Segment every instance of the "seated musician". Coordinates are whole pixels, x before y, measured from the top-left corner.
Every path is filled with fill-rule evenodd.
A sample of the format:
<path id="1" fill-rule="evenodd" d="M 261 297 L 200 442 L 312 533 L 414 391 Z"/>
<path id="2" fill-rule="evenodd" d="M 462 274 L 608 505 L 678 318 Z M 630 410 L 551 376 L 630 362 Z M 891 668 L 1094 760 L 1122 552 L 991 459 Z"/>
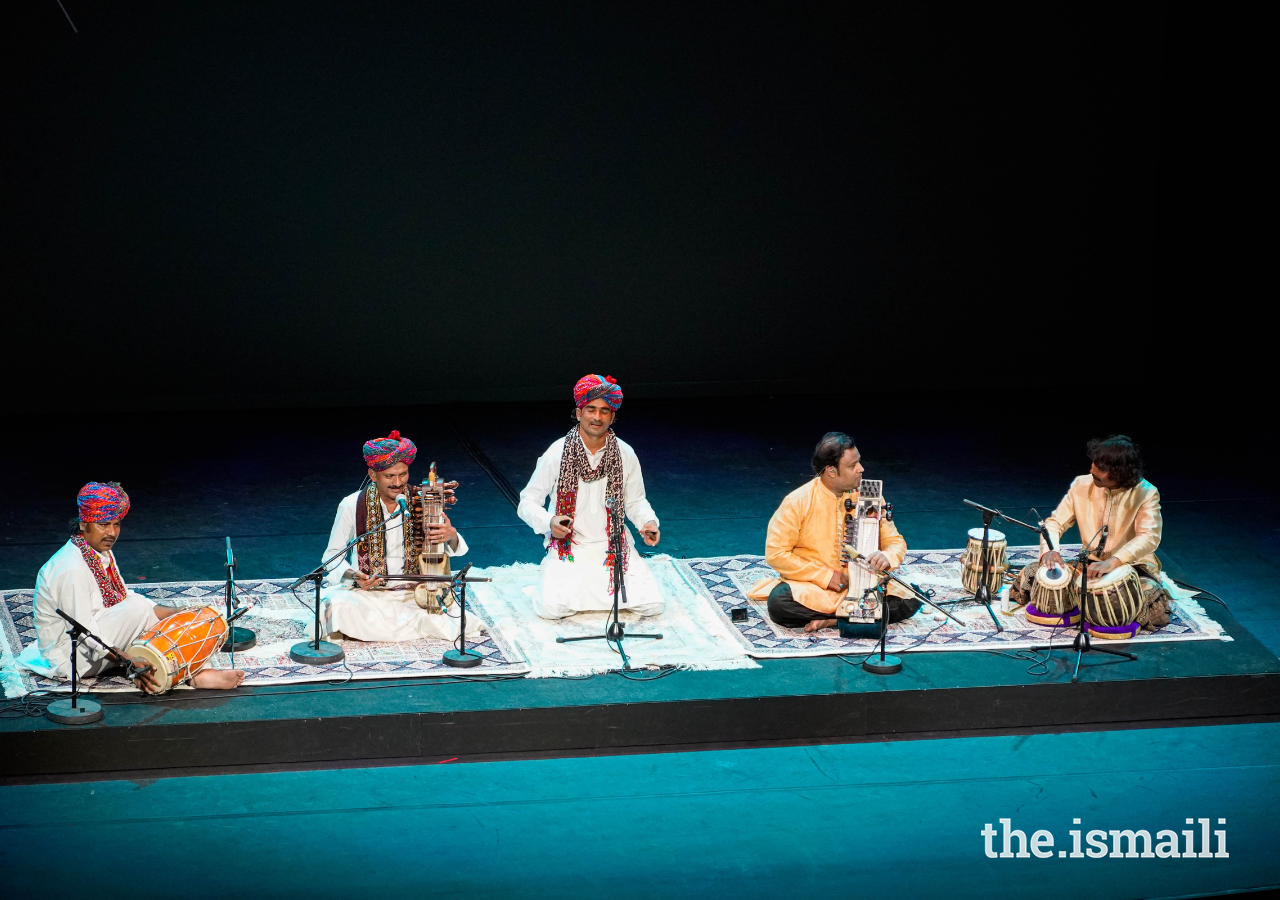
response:
<path id="1" fill-rule="evenodd" d="M 1145 630 L 1153 631 L 1169 623 L 1169 597 L 1159 581 L 1161 566 L 1155 552 L 1161 542 L 1162 520 L 1159 491 L 1144 478 L 1144 465 L 1136 445 L 1126 435 L 1114 435 L 1103 440 L 1092 439 L 1086 446 L 1091 465 L 1089 474 L 1077 477 L 1045 525 L 1055 544 L 1072 525 L 1077 523 L 1083 542 L 1093 541 L 1105 523 L 1109 528 L 1104 548 L 1091 552 L 1088 579 L 1100 578 L 1125 564 L 1135 568 L 1143 587 L 1143 606 L 1136 620 Z M 1042 538 L 1040 562 L 1026 565 L 1010 595 L 1024 605 L 1030 598 L 1029 590 L 1036 572 L 1042 566 L 1064 566 L 1062 554 L 1046 546 Z"/>
<path id="2" fill-rule="evenodd" d="M 418 520 L 400 514 L 399 498 L 409 499 L 409 467 L 416 457 L 417 447 L 394 430 L 388 437 L 366 441 L 363 450 L 369 484 L 340 501 L 323 560 L 339 552 L 358 535 L 374 530 L 373 534 L 351 547 L 348 553 L 331 563 L 325 581 L 328 587 L 322 595 L 324 619 L 331 634 L 358 640 L 395 642 L 427 638 L 456 640 L 459 630 L 458 611 L 430 613 L 415 602 L 413 583 L 395 582 L 394 576 L 413 572 L 424 543 L 444 544 L 446 556 L 463 556 L 469 547 L 444 514 L 440 523 L 423 528 Z M 482 631 L 484 624 L 476 617 L 468 621 L 476 635 Z"/>
<path id="3" fill-rule="evenodd" d="M 72 522 L 72 536 L 38 572 L 34 598 L 34 616 L 38 642 L 24 649 L 17 659 L 18 665 L 44 677 L 63 679 L 71 678 L 71 640 L 67 633 L 68 623 L 55 612 L 60 609 L 106 643 L 127 654 L 131 642 L 180 609 L 156 605 L 126 587 L 112 549 L 121 532 L 121 522 L 131 507 L 128 496 L 118 483 L 89 482 L 77 496 L 78 518 Z M 78 677 L 97 675 L 117 664 L 91 641 L 80 641 L 76 665 Z M 240 670 L 218 670 L 205 667 L 192 676 L 192 684 L 199 688 L 228 689 L 238 686 L 246 674 Z M 159 687 L 150 674 L 141 678 L 141 688 L 154 693 Z"/>
<path id="4" fill-rule="evenodd" d="M 658 519 L 647 499 L 640 465 L 633 449 L 614 434 L 612 427 L 622 400 L 622 391 L 612 378 L 589 375 L 579 380 L 573 390 L 576 424 L 564 438 L 557 439 L 538 460 L 532 477 L 521 493 L 517 515 L 543 538 L 546 549 L 533 599 L 534 610 L 541 618 L 560 619 L 579 612 L 611 610 L 613 602 L 613 556 L 609 541 L 610 510 L 625 511 L 647 545 L 656 546 L 660 538 Z M 626 608 L 642 616 L 658 615 L 664 610 L 664 599 L 645 560 L 638 557 L 632 535 L 623 527 L 622 563 L 625 582 Z"/>
<path id="5" fill-rule="evenodd" d="M 846 498 L 855 502 L 864 469 L 853 439 L 839 431 L 826 434 L 816 446 L 811 462 L 816 477 L 787 495 L 769 523 L 766 541 L 766 562 L 783 577 L 759 581 L 747 592 L 752 599 L 766 600 L 769 618 L 778 625 L 812 632 L 837 625 L 835 613 L 848 588 L 848 575 L 842 555 Z M 891 519 L 880 519 L 879 550 L 866 556 L 864 561 L 877 572 L 889 571 L 900 566 L 908 546 Z M 922 605 L 907 590 L 889 581 L 885 603 L 890 624 L 913 616 Z"/>

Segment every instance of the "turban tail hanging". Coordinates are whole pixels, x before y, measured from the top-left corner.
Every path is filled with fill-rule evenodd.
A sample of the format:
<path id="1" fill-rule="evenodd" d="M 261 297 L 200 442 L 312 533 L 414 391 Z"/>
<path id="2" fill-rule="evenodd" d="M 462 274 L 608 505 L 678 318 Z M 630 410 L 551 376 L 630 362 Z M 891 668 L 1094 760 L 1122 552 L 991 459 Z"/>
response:
<path id="1" fill-rule="evenodd" d="M 128 495 L 117 482 L 104 483 L 90 482 L 79 491 L 77 500 L 80 521 L 93 523 L 115 521 L 123 518 L 131 507 Z"/>
<path id="2" fill-rule="evenodd" d="M 620 407 L 623 397 L 622 389 L 611 376 L 600 376 L 592 374 L 585 376 L 578 381 L 574 388 L 574 401 L 577 408 L 581 408 L 596 399 L 604 399 L 615 412 Z"/>
<path id="3" fill-rule="evenodd" d="M 400 431 L 392 431 L 388 437 L 371 440 L 365 443 L 363 449 L 364 460 L 369 468 L 377 472 L 383 471 L 401 462 L 411 465 L 416 456 L 417 449 L 413 442 L 401 437 Z"/>

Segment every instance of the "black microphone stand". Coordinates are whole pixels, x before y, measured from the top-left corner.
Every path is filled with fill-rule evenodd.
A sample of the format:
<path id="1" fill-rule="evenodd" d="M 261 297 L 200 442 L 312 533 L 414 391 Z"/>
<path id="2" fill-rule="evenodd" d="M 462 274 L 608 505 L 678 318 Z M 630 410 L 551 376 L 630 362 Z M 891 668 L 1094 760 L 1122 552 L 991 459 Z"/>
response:
<path id="1" fill-rule="evenodd" d="M 252 630 L 229 624 L 240 614 L 235 610 L 236 592 L 235 576 L 236 560 L 233 553 L 229 535 L 226 539 L 227 562 L 226 601 L 226 618 L 229 625 L 226 640 L 221 651 L 233 654 L 256 646 L 256 634 Z M 232 663 L 234 668 L 234 657 Z"/>
<path id="2" fill-rule="evenodd" d="M 611 621 L 607 624 L 605 634 L 584 636 L 566 637 L 561 636 L 556 638 L 557 643 L 602 639 L 615 647 L 622 657 L 624 672 L 637 671 L 632 669 L 623 645 L 624 638 L 635 638 L 662 639 L 663 634 L 646 634 L 624 633 L 624 626 L 619 620 L 620 603 L 626 605 L 626 589 L 622 563 L 623 557 L 622 549 L 625 545 L 624 511 L 620 508 L 616 509 L 610 506 L 607 511 L 610 519 L 610 548 L 614 558 L 613 573 L 613 600 L 611 612 Z"/>
<path id="3" fill-rule="evenodd" d="M 1083 652 L 1100 652 L 1127 658 L 1133 662 L 1139 658 L 1133 653 L 1108 647 L 1093 646 L 1084 610 L 1086 602 L 1088 577 L 1089 552 L 1094 540 L 1102 539 L 1098 549 L 1100 557 L 1105 546 L 1107 528 L 1105 524 L 1094 539 L 1082 546 L 1076 561 L 1080 568 L 1079 602 L 1081 611 L 1077 634 L 1071 646 L 1077 653 L 1071 683 L 1077 683 Z M 1052 651 L 1052 645 L 1032 647 L 1032 651 L 1047 650 Z"/>
<path id="4" fill-rule="evenodd" d="M 467 579 L 467 574 L 473 563 L 468 563 L 453 579 L 453 589 L 458 600 L 460 612 L 460 623 L 459 646 L 444 653 L 442 659 L 445 664 L 452 667 L 467 668 L 479 665 L 484 660 L 479 653 L 468 652 L 466 642 L 466 585 L 472 581 L 483 582 L 492 581 L 488 578 Z"/>
<path id="5" fill-rule="evenodd" d="M 324 561 L 315 569 L 297 579 L 289 588 L 290 592 L 308 581 L 314 582 L 315 595 L 314 616 L 314 640 L 299 642 L 290 648 L 290 658 L 297 662 L 315 665 L 328 665 L 340 662 L 345 658 L 345 652 L 339 645 L 321 639 L 320 610 L 322 581 L 327 573 L 329 564 L 345 556 L 356 543 L 383 528 L 388 520 L 385 520 L 376 527 L 350 540 L 345 547 Z M 392 516 L 403 514 L 404 506 Z"/>
<path id="6" fill-rule="evenodd" d="M 862 593 L 864 598 L 871 592 L 880 592 L 881 627 L 879 639 L 879 659 L 875 658 L 874 652 L 863 661 L 862 668 L 869 673 L 883 675 L 895 674 L 901 671 L 902 663 L 899 657 L 892 655 L 886 655 L 885 651 L 887 638 L 889 612 L 886 601 L 887 596 L 885 588 L 888 578 L 883 576 L 878 582 Z"/>
<path id="7" fill-rule="evenodd" d="M 46 715 L 49 720 L 59 724 L 72 725 L 92 724 L 103 719 L 104 714 L 100 704 L 92 700 L 79 698 L 77 660 L 79 645 L 85 640 L 91 640 L 104 650 L 110 658 L 126 667 L 126 676 L 131 679 L 147 674 L 153 667 L 149 665 L 139 666 L 116 648 L 103 641 L 59 608 L 55 612 L 69 624 L 67 634 L 71 639 L 71 654 L 70 658 L 72 691 L 70 699 L 54 701 L 48 705 Z"/>

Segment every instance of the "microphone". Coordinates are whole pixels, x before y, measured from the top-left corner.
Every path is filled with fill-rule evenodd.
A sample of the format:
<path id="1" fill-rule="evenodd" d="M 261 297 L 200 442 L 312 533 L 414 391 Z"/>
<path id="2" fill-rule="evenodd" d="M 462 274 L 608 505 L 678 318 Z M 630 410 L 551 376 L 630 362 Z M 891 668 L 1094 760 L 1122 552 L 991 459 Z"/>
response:
<path id="1" fill-rule="evenodd" d="M 407 519 L 409 515 L 408 505 L 403 495 L 398 495 L 396 499 L 401 517 Z"/>
<path id="2" fill-rule="evenodd" d="M 1109 525 L 1103 525 L 1101 532 L 1101 539 L 1096 552 L 1099 558 L 1101 559 L 1105 558 L 1104 553 L 1109 533 Z"/>
<path id="3" fill-rule="evenodd" d="M 843 549 L 851 561 L 860 559 L 863 556 L 850 545 L 844 543 Z"/>

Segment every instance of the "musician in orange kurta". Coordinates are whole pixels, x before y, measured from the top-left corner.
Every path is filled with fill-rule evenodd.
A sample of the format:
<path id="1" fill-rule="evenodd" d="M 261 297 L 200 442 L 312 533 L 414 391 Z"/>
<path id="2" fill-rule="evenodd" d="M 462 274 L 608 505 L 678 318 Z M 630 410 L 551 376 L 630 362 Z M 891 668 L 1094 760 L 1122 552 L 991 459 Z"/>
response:
<path id="1" fill-rule="evenodd" d="M 783 577 L 758 581 L 747 593 L 752 599 L 767 600 L 769 617 L 778 625 L 812 631 L 836 626 L 835 611 L 848 590 L 848 575 L 841 554 L 844 538 L 845 499 L 851 499 L 855 505 L 863 471 L 859 452 L 851 437 L 834 431 L 824 436 L 815 449 L 812 462 L 816 478 L 787 495 L 770 521 L 766 541 L 766 562 Z M 891 518 L 880 519 L 879 550 L 864 559 L 871 568 L 883 572 L 900 567 L 908 546 Z M 902 621 L 918 612 L 921 603 L 892 581 L 888 583 L 886 605 L 890 622 Z"/>

